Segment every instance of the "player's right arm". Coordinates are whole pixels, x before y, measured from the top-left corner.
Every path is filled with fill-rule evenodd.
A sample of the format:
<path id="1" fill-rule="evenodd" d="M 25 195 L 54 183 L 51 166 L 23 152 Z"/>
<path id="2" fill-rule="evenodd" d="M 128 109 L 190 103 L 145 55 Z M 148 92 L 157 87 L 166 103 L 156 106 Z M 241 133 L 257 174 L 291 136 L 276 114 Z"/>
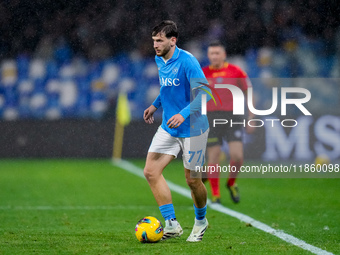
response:
<path id="1" fill-rule="evenodd" d="M 244 92 L 246 98 L 248 98 L 247 95 L 248 88 L 251 88 L 252 86 L 252 84 L 247 74 L 241 69 L 240 68 L 241 76 L 240 74 L 241 82 L 241 88 Z M 246 127 L 246 131 L 248 134 L 252 134 L 255 130 L 255 128 L 256 127 L 247 125 Z M 252 119 L 256 116 L 249 110 L 249 107 L 247 107 L 248 109 L 248 120 Z M 253 93 L 252 99 L 253 105 L 254 103 L 254 95 Z M 248 100 L 247 99 L 246 104 L 248 104 Z"/>
<path id="2" fill-rule="evenodd" d="M 152 104 L 152 105 L 147 108 L 144 112 L 143 118 L 147 124 L 152 124 L 154 122 L 154 118 L 153 115 L 156 110 L 161 106 L 161 102 L 160 95 L 158 95 L 158 96 Z"/>
<path id="3" fill-rule="evenodd" d="M 188 104 L 185 108 L 181 110 L 179 114 L 183 116 L 185 120 L 190 115 L 201 110 L 201 108 L 202 102 L 201 104 L 202 96 L 200 95 L 206 94 L 206 98 L 207 102 L 211 99 L 211 89 L 203 85 L 205 84 L 209 84 L 205 76 L 197 59 L 192 56 L 192 57 L 188 58 L 186 62 L 185 68 L 185 72 L 187 79 L 190 83 L 190 87 L 192 91 L 196 90 L 198 89 L 197 93 L 195 97 L 190 104 Z M 201 88 L 204 87 L 204 89 L 202 90 L 197 88 Z"/>

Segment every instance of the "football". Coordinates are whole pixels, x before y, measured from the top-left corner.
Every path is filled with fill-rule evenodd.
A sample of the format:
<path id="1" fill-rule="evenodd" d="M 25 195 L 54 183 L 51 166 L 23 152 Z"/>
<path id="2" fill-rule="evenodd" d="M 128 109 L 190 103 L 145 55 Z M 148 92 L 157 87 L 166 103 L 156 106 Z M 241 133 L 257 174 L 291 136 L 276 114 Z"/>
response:
<path id="1" fill-rule="evenodd" d="M 140 242 L 146 243 L 150 243 L 157 242 L 162 238 L 163 234 L 163 226 L 161 222 L 156 218 L 151 216 L 147 216 L 138 221 L 135 228 L 135 234 L 137 238 Z"/>
<path id="2" fill-rule="evenodd" d="M 315 158 L 315 165 L 324 165 L 325 163 L 327 166 L 330 162 L 330 160 L 328 156 L 323 154 L 319 155 Z"/>

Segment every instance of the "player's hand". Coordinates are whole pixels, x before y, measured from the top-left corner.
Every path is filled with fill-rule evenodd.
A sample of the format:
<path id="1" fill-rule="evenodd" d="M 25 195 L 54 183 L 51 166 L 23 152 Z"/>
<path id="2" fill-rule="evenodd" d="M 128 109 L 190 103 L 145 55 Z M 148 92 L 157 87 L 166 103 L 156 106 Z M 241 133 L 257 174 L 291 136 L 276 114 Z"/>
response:
<path id="1" fill-rule="evenodd" d="M 167 124 L 169 128 L 177 128 L 185 121 L 184 117 L 180 114 L 177 114 L 173 116 L 168 120 Z"/>
<path id="2" fill-rule="evenodd" d="M 246 133 L 249 134 L 253 134 L 255 130 L 256 127 L 251 126 L 247 125 L 246 128 Z"/>
<path id="3" fill-rule="evenodd" d="M 154 112 L 158 109 L 153 105 L 151 105 L 151 106 L 147 108 L 144 112 L 144 113 L 143 117 L 146 123 L 148 124 L 152 124 L 154 122 L 154 118 L 153 116 Z"/>

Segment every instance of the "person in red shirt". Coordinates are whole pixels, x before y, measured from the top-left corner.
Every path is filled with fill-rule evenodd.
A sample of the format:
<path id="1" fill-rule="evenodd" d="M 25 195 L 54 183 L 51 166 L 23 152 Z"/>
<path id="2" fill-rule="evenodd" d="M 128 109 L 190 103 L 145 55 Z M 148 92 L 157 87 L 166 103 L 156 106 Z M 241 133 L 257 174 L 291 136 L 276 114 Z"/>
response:
<path id="1" fill-rule="evenodd" d="M 230 173 L 226 185 L 227 189 L 230 191 L 231 199 L 237 204 L 240 200 L 239 190 L 235 182 L 237 174 L 243 163 L 243 145 L 242 141 L 244 125 L 240 124 L 235 124 L 231 125 L 230 122 L 237 123 L 245 123 L 247 132 L 250 133 L 254 129 L 246 125 L 247 121 L 244 122 L 245 116 L 233 115 L 233 96 L 229 89 L 221 88 L 216 88 L 216 91 L 221 100 L 210 100 L 207 104 L 207 112 L 210 128 L 207 145 L 208 169 L 219 164 L 221 153 L 221 147 L 224 139 L 227 141 L 229 147 L 230 161 L 230 169 L 235 169 L 236 171 Z M 209 59 L 210 65 L 203 68 L 204 73 L 209 82 L 209 85 L 213 87 L 217 84 L 228 84 L 236 86 L 242 90 L 246 97 L 248 87 L 252 86 L 247 74 L 239 67 L 226 62 L 226 50 L 221 42 L 213 42 L 209 45 L 207 54 Z M 211 187 L 212 195 L 212 202 L 220 203 L 219 171 L 211 172 L 207 176 Z M 217 125 L 213 126 L 214 119 L 223 119 L 228 121 L 227 125 Z M 249 111 L 248 119 L 252 118 L 253 114 Z"/>

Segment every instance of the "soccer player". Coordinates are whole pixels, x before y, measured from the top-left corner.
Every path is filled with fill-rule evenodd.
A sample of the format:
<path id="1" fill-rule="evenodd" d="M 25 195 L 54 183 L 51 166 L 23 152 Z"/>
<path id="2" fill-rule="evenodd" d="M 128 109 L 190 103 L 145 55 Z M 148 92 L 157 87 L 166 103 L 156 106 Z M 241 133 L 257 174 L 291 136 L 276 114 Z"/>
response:
<path id="1" fill-rule="evenodd" d="M 222 104 L 217 101 L 216 105 L 212 100 L 207 103 L 208 118 L 210 126 L 207 148 L 208 166 L 216 166 L 219 162 L 221 154 L 221 147 L 224 138 L 228 142 L 230 158 L 230 167 L 237 172 L 231 172 L 227 181 L 226 186 L 230 193 L 231 198 L 233 202 L 238 203 L 240 200 L 239 190 L 235 182 L 237 174 L 243 163 L 243 145 L 242 141 L 243 133 L 243 128 L 242 124 L 226 125 L 217 125 L 213 128 L 213 119 L 224 119 L 231 120 L 235 123 L 243 123 L 243 117 L 238 115 L 233 115 L 233 98 L 231 92 L 227 89 L 216 88 L 216 91 L 220 97 Z M 221 42 L 216 41 L 211 43 L 208 48 L 208 57 L 210 65 L 202 69 L 211 86 L 218 84 L 230 84 L 238 87 L 246 94 L 247 88 L 252 86 L 247 74 L 239 67 L 226 62 L 226 50 Z M 212 193 L 212 202 L 220 203 L 219 172 L 208 172 L 208 177 Z M 247 133 L 254 131 L 252 127 L 246 126 Z M 250 111 L 247 118 L 251 119 L 253 115 Z"/>
<path id="2" fill-rule="evenodd" d="M 195 57 L 188 52 L 177 47 L 176 44 L 178 37 L 177 25 L 172 21 L 167 20 L 162 22 L 153 28 L 152 34 L 153 44 L 156 53 L 155 60 L 159 71 L 160 93 L 151 106 L 144 111 L 144 121 L 150 125 L 154 122 L 153 114 L 161 105 L 163 109 L 162 123 L 154 136 L 147 155 L 144 173 L 161 212 L 165 220 L 164 234 L 162 240 L 182 235 L 183 231 L 176 218 L 170 190 L 162 173 L 164 169 L 178 154 L 182 148 L 183 154 L 183 160 L 186 182 L 190 188 L 194 204 L 195 222 L 191 233 L 186 241 L 193 242 L 201 241 L 209 223 L 205 217 L 206 213 L 207 191 L 201 179 L 201 173 L 196 169 L 203 166 L 209 127 L 207 117 L 201 114 L 201 98 L 204 93 L 200 80 L 207 85 L 207 81 L 199 64 Z M 195 98 L 191 101 L 191 94 L 197 94 Z M 208 100 L 209 96 L 205 94 Z"/>

